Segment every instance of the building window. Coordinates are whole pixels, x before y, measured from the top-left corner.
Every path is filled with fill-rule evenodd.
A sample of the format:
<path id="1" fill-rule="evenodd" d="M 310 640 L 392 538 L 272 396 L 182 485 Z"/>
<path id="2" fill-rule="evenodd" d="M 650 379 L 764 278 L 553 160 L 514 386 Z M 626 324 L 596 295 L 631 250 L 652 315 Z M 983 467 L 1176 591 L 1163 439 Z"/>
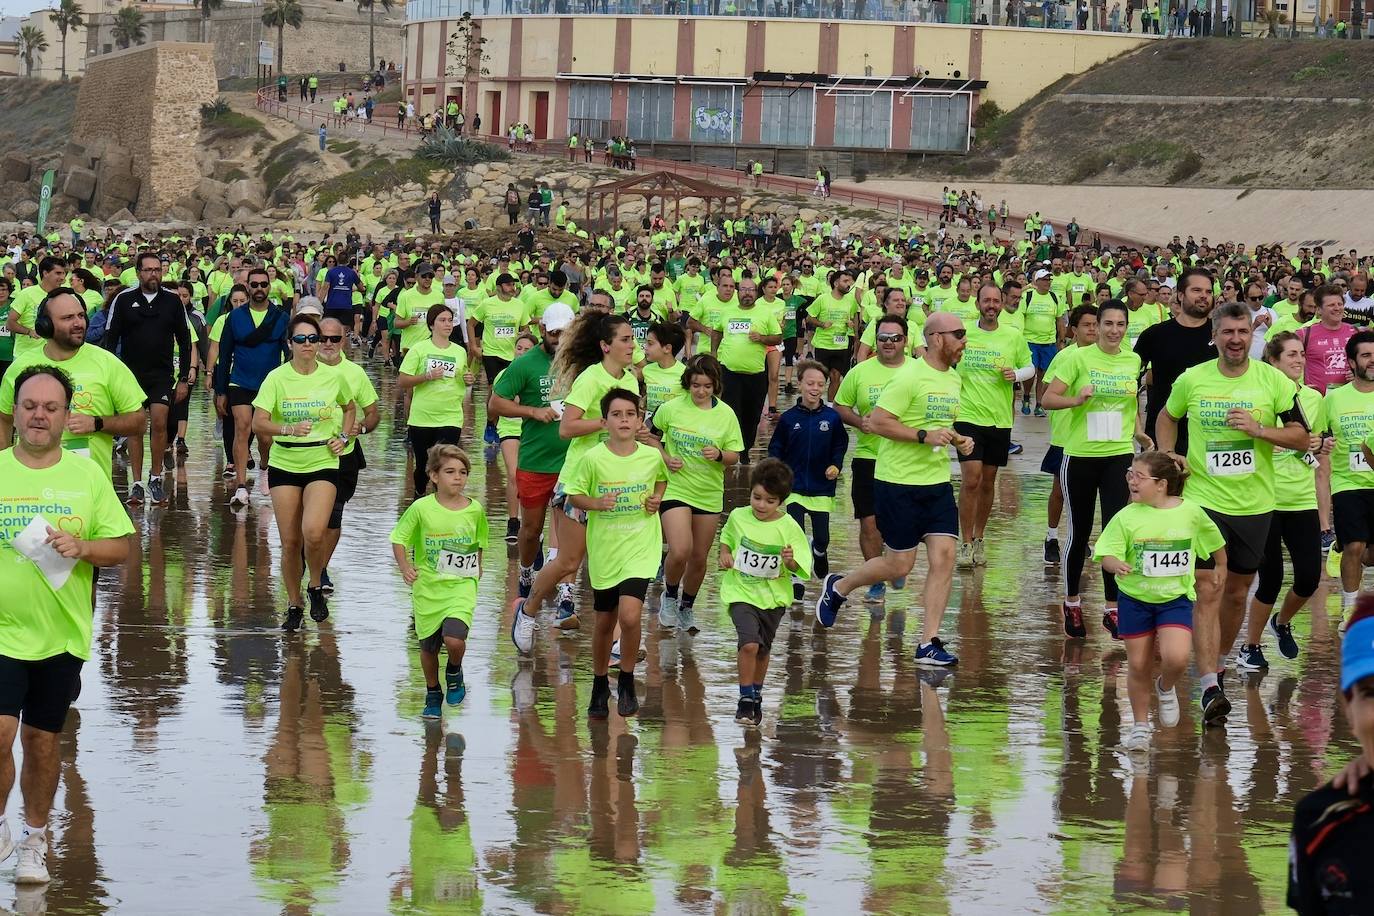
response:
<path id="1" fill-rule="evenodd" d="M 835 134 L 834 144 L 838 147 L 856 147 L 885 148 L 891 146 L 889 142 L 893 96 L 891 92 L 872 92 L 836 93 Z"/>
<path id="2" fill-rule="evenodd" d="M 628 98 L 627 130 L 629 138 L 649 140 L 669 140 L 673 138 L 673 110 L 675 91 L 674 85 L 654 84 L 632 84 L 629 89 Z"/>
<path id="3" fill-rule="evenodd" d="M 698 142 L 730 143 L 738 142 L 740 135 L 740 123 L 742 115 L 742 94 L 732 86 L 697 86 L 692 89 L 692 112 L 691 140 Z"/>
<path id="4" fill-rule="evenodd" d="M 950 96 L 917 94 L 910 97 L 909 101 L 912 106 L 912 121 L 910 137 L 910 150 L 967 152 L 971 95 L 964 93 L 958 93 Z"/>
<path id="5" fill-rule="evenodd" d="M 809 146 L 813 142 L 812 129 L 815 89 L 763 88 L 762 93 L 762 103 L 760 143 L 784 146 Z"/>
<path id="6" fill-rule="evenodd" d="M 611 130 L 610 117 L 610 105 L 611 87 L 608 82 L 576 82 L 569 86 L 568 132 L 577 132 L 580 136 L 604 140 L 618 131 Z"/>

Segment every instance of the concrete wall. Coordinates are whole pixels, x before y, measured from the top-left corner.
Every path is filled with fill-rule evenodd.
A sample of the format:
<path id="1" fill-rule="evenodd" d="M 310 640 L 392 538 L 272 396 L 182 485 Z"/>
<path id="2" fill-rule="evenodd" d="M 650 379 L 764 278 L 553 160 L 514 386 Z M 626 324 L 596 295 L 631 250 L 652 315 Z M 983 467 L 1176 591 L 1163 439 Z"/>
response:
<path id="1" fill-rule="evenodd" d="M 215 99 L 217 90 L 212 61 L 212 48 L 209 44 L 165 42 L 133 48 L 92 59 L 80 87 L 73 124 L 73 139 L 82 145 L 117 144 L 131 155 L 133 174 L 142 182 L 136 211 L 142 214 L 161 214 L 176 201 L 192 192 L 201 178 L 195 155 L 200 131 L 200 105 Z"/>

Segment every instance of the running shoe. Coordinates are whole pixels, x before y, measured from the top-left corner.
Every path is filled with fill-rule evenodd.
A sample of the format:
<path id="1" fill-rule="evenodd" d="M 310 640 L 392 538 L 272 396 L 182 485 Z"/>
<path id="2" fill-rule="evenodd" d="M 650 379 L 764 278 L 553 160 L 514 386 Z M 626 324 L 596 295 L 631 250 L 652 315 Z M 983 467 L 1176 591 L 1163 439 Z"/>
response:
<path id="1" fill-rule="evenodd" d="M 753 701 L 752 712 L 752 722 L 754 727 L 760 727 L 762 723 L 763 719 L 762 703 L 761 698 L 756 697 Z"/>
<path id="2" fill-rule="evenodd" d="M 7 860 L 14 852 L 17 845 L 7 826 L 0 836 L 0 862 Z"/>
<path id="3" fill-rule="evenodd" d="M 610 662 L 613 664 L 618 664 L 621 658 L 621 643 L 619 639 L 615 639 L 612 644 L 610 651 Z"/>
<path id="4" fill-rule="evenodd" d="M 974 557 L 973 546 L 971 542 L 961 542 L 958 549 L 956 564 L 959 569 L 971 569 L 974 565 Z"/>
<path id="5" fill-rule="evenodd" d="M 679 599 L 675 597 L 669 597 L 665 592 L 660 598 L 658 613 L 658 623 L 661 628 L 670 630 L 678 627 L 678 613 Z"/>
<path id="6" fill-rule="evenodd" d="M 519 654 L 528 657 L 532 653 L 534 637 L 537 623 L 534 617 L 528 616 L 524 613 L 525 599 L 519 598 L 514 603 L 514 616 L 511 629 L 511 639 Z"/>
<path id="7" fill-rule="evenodd" d="M 580 628 L 580 623 L 573 600 L 570 593 L 564 593 L 560 595 L 555 618 L 555 626 L 560 630 L 574 630 Z"/>
<path id="8" fill-rule="evenodd" d="M 973 566 L 986 566 L 986 557 L 985 542 L 983 538 L 977 538 L 972 542 Z"/>
<path id="9" fill-rule="evenodd" d="M 794 577 L 792 583 L 793 596 L 794 602 L 800 602 L 804 599 L 805 589 L 805 582 L 799 578 Z"/>
<path id="10" fill-rule="evenodd" d="M 919 645 L 915 657 L 915 664 L 922 666 L 943 667 L 957 665 L 958 661 L 957 657 L 945 649 L 941 640 L 937 637 L 933 637 L 929 643 Z"/>
<path id="11" fill-rule="evenodd" d="M 1087 633 L 1083 619 L 1081 605 L 1073 606 L 1063 603 L 1062 608 L 1064 632 L 1069 638 L 1081 639 L 1086 637 Z"/>
<path id="12" fill-rule="evenodd" d="M 1151 731 L 1147 723 L 1136 723 L 1132 727 L 1125 740 L 1125 746 L 1128 751 L 1135 753 L 1148 752 L 1151 744 Z"/>
<path id="13" fill-rule="evenodd" d="M 1047 416 L 1045 409 L 1042 407 L 1037 405 L 1033 412 L 1033 416 L 1039 418 L 1043 418 Z"/>
<path id="14" fill-rule="evenodd" d="M 505 537 L 505 541 L 509 544 L 515 544 L 518 540 L 520 521 L 518 518 L 508 518 Z"/>
<path id="15" fill-rule="evenodd" d="M 489 445 L 495 445 L 498 441 L 498 435 L 494 424 L 488 423 L 485 428 L 483 436 L 484 442 Z"/>
<path id="16" fill-rule="evenodd" d="M 302 628 L 305 610 L 300 606 L 292 605 L 288 607 L 286 619 L 282 626 L 283 630 L 287 632 L 296 632 Z"/>
<path id="17" fill-rule="evenodd" d="M 1291 624 L 1283 624 L 1278 621 L 1278 614 L 1272 614 L 1269 621 L 1269 627 L 1276 637 L 1280 654 L 1286 659 L 1293 659 L 1298 657 L 1299 647 L 1293 635 Z"/>
<path id="18" fill-rule="evenodd" d="M 1201 701 L 1204 726 L 1218 723 L 1224 720 L 1231 711 L 1231 704 L 1220 686 L 1205 689 Z"/>
<path id="19" fill-rule="evenodd" d="M 1159 707 L 1159 720 L 1162 725 L 1170 728 L 1176 726 L 1180 719 L 1180 707 L 1176 688 L 1172 688 L 1167 691 L 1161 689 L 1158 677 L 1155 682 L 1155 691 Z"/>
<path id="20" fill-rule="evenodd" d="M 236 467 L 231 463 L 225 465 L 221 475 L 224 480 L 233 479 L 236 474 Z"/>
<path id="21" fill-rule="evenodd" d="M 608 681 L 604 679 L 594 680 L 593 689 L 588 708 L 588 717 L 594 719 L 605 719 L 609 717 L 609 704 L 610 690 Z"/>
<path id="22" fill-rule="evenodd" d="M 1341 575 L 1341 562 L 1342 552 L 1334 545 L 1327 553 L 1325 565 L 1325 569 L 1327 576 L 1339 580 Z"/>
<path id="23" fill-rule="evenodd" d="M 466 692 L 462 670 L 455 673 L 445 671 L 446 689 L 446 700 L 450 706 L 458 706 L 463 702 Z"/>
<path id="24" fill-rule="evenodd" d="M 1111 636 L 1113 640 L 1121 641 L 1122 638 L 1119 633 L 1119 613 L 1117 608 L 1111 607 L 1105 609 L 1102 619 L 1102 626 Z"/>
<path id="25" fill-rule="evenodd" d="M 323 587 L 307 587 L 307 593 L 310 609 L 310 616 L 313 621 L 319 623 L 328 619 L 329 611 Z"/>
<path id="26" fill-rule="evenodd" d="M 1021 401 L 1021 412 L 1023 416 L 1030 416 L 1031 412 L 1030 402 L 1028 398 Z"/>
<path id="27" fill-rule="evenodd" d="M 1059 543 L 1057 538 L 1046 538 L 1044 542 L 1044 564 L 1047 566 L 1052 566 L 1060 563 L 1061 556 Z"/>
<path id="28" fill-rule="evenodd" d="M 18 845 L 18 861 L 14 880 L 17 885 L 47 884 L 50 878 L 46 863 L 48 851 L 46 832 L 42 834 L 29 834 Z"/>
<path id="29" fill-rule="evenodd" d="M 823 579 L 828 575 L 829 571 L 828 557 L 825 552 L 818 553 L 813 551 L 813 575 L 819 579 Z"/>
<path id="30" fill-rule="evenodd" d="M 748 727 L 754 727 L 756 724 L 754 716 L 754 711 L 756 707 L 760 705 L 751 697 L 741 697 L 738 704 L 735 719 L 735 723 Z"/>
<path id="31" fill-rule="evenodd" d="M 1255 644 L 1243 644 L 1237 654 L 1235 665 L 1239 668 L 1252 671 L 1267 670 L 1269 665 L 1264 656 L 1261 645 Z"/>
<path id="32" fill-rule="evenodd" d="M 884 600 L 886 592 L 886 584 L 882 582 L 878 582 L 871 585 L 868 589 L 865 596 L 866 600 L 872 602 L 879 602 Z"/>
<path id="33" fill-rule="evenodd" d="M 531 567 L 534 572 L 541 571 L 546 561 L 544 547 L 544 543 L 541 537 L 539 542 L 537 552 Z"/>
<path id="34" fill-rule="evenodd" d="M 698 629 L 695 624 L 694 615 L 694 607 L 684 607 L 679 603 L 677 617 L 678 615 L 678 627 L 683 630 L 689 633 L 697 633 Z"/>
<path id="35" fill-rule="evenodd" d="M 146 496 L 144 487 L 142 483 L 136 481 L 130 486 L 127 501 L 131 505 L 140 505 L 144 503 Z"/>
<path id="36" fill-rule="evenodd" d="M 820 595 L 817 600 L 815 607 L 816 619 L 824 627 L 829 628 L 833 626 L 841 607 L 846 599 L 835 590 L 835 584 L 843 577 L 839 574 L 830 574 L 824 578 Z"/>
<path id="37" fill-rule="evenodd" d="M 230 501 L 231 506 L 245 506 L 249 504 L 250 500 L 248 489 L 244 486 L 239 486 L 236 489 Z"/>
<path id="38" fill-rule="evenodd" d="M 167 502 L 167 497 L 163 481 L 160 476 L 154 476 L 149 479 L 148 486 L 149 497 L 154 504 L 163 504 Z"/>
<path id="39" fill-rule="evenodd" d="M 523 570 L 518 573 L 517 584 L 518 595 L 521 599 L 528 598 L 532 588 L 534 578 L 532 569 L 528 576 Z"/>
<path id="40" fill-rule="evenodd" d="M 186 441 L 184 437 L 177 437 L 175 441 L 175 447 L 178 454 L 184 456 L 188 454 L 189 450 Z"/>
<path id="41" fill-rule="evenodd" d="M 1329 551 L 1335 543 L 1336 538 L 1333 530 L 1325 530 L 1321 532 L 1321 543 L 1323 552 Z"/>
<path id="42" fill-rule="evenodd" d="M 443 692 L 437 688 L 427 689 L 422 714 L 422 718 L 427 719 L 439 719 L 441 715 L 443 697 Z"/>
<path id="43" fill-rule="evenodd" d="M 321 588 L 325 594 L 333 594 L 335 588 L 329 576 L 327 568 L 321 571 Z"/>
<path id="44" fill-rule="evenodd" d="M 1021 443 L 1013 442 L 1009 444 L 1008 453 L 1009 456 L 1020 454 L 1024 452 L 1024 447 Z"/>
<path id="45" fill-rule="evenodd" d="M 634 685 L 633 678 L 623 678 L 618 681 L 617 713 L 623 718 L 630 718 L 637 714 L 639 707 Z"/>

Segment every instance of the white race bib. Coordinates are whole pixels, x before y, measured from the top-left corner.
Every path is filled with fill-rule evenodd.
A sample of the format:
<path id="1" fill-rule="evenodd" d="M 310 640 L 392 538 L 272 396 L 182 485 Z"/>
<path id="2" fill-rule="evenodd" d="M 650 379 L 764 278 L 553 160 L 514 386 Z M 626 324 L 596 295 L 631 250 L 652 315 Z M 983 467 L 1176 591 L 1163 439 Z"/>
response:
<path id="1" fill-rule="evenodd" d="M 1114 442 L 1121 440 L 1123 428 L 1122 415 L 1119 411 L 1089 411 L 1087 415 L 1087 439 L 1091 442 Z"/>
<path id="2" fill-rule="evenodd" d="M 1206 471 L 1214 476 L 1242 476 L 1255 472 L 1255 453 L 1253 445 L 1235 442 L 1209 443 L 1206 449 Z"/>
<path id="3" fill-rule="evenodd" d="M 457 578 L 478 578 L 480 573 L 479 554 L 475 552 L 471 553 L 458 553 L 448 550 L 440 550 L 436 563 L 436 570 L 440 575 Z"/>
<path id="4" fill-rule="evenodd" d="M 448 360 L 429 357 L 426 362 L 425 375 L 437 369 L 442 371 L 444 378 L 454 378 L 456 375 L 456 362 Z"/>
<path id="5" fill-rule="evenodd" d="M 1144 545 L 1140 555 L 1140 574 L 1148 578 L 1171 577 L 1188 574 L 1192 567 L 1192 558 L 1191 543 L 1187 541 L 1179 542 L 1149 542 Z"/>
<path id="6" fill-rule="evenodd" d="M 492 329 L 494 338 L 501 339 L 507 339 L 516 337 L 516 328 L 512 325 L 508 326 L 502 325 L 494 325 Z"/>
<path id="7" fill-rule="evenodd" d="M 748 334 L 752 328 L 752 321 L 746 320 L 732 320 L 727 323 L 727 331 L 731 334 Z"/>
<path id="8" fill-rule="evenodd" d="M 557 418 L 561 419 L 564 411 L 564 405 L 562 399 L 548 401 L 548 406 L 554 411 Z"/>
<path id="9" fill-rule="evenodd" d="M 734 556 L 734 568 L 742 574 L 755 577 L 770 579 L 778 578 L 781 574 L 782 562 L 780 553 L 774 554 L 766 554 L 760 553 L 743 544 L 736 548 Z"/>
<path id="10" fill-rule="evenodd" d="M 1369 472 L 1372 470 L 1364 455 L 1363 449 L 1357 446 L 1349 452 L 1349 470 L 1352 472 Z"/>
<path id="11" fill-rule="evenodd" d="M 8 328 L 6 324 L 0 324 L 0 338 L 8 338 L 12 336 L 11 332 Z"/>
<path id="12" fill-rule="evenodd" d="M 1310 452 L 1303 452 L 1301 455 L 1301 460 L 1310 468 L 1316 470 L 1319 464 L 1318 459 Z"/>

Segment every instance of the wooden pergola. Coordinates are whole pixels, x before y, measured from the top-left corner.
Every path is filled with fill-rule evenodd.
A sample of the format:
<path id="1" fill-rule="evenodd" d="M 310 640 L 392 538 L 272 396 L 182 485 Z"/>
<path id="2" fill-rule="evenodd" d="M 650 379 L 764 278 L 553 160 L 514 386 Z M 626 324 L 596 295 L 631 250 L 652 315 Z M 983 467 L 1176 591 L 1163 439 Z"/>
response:
<path id="1" fill-rule="evenodd" d="M 711 218 L 713 203 L 717 205 L 716 215 L 739 215 L 742 203 L 742 193 L 735 189 L 665 171 L 630 174 L 626 177 L 594 186 L 588 189 L 586 199 L 586 216 L 588 225 L 605 226 L 607 217 L 607 198 L 610 197 L 610 217 L 614 224 L 619 225 L 619 209 L 622 196 L 637 196 L 645 198 L 645 213 L 652 213 L 654 199 L 658 199 L 658 214 L 667 220 L 667 205 L 670 200 L 673 204 L 673 223 L 681 218 L 681 201 L 685 198 L 699 198 L 705 203 L 706 216 Z M 593 224 L 592 218 L 594 200 L 598 211 L 597 223 Z"/>

